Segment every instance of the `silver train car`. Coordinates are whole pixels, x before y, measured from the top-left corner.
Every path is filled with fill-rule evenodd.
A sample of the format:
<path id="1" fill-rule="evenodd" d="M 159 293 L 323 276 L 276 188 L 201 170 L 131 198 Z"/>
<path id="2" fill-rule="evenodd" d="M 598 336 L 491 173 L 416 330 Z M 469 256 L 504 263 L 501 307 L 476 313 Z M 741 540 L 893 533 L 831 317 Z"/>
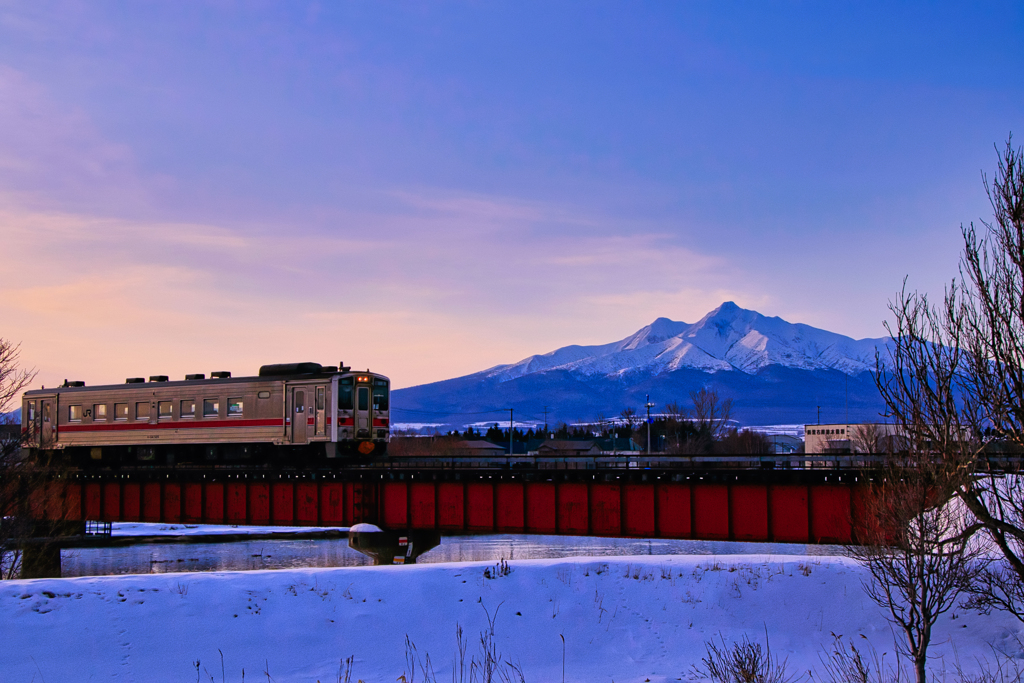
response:
<path id="1" fill-rule="evenodd" d="M 390 436 L 390 380 L 374 372 L 355 372 L 344 366 L 332 367 L 310 362 L 261 366 L 258 377 L 233 377 L 227 372 L 213 372 L 208 380 L 204 375 L 187 375 L 184 381 L 169 381 L 166 376 L 127 379 L 125 384 L 86 387 L 83 382 L 66 382 L 58 388 L 28 391 L 23 395 L 22 422 L 26 448 L 59 458 L 65 464 L 84 468 L 137 466 L 146 467 L 201 465 L 302 467 L 339 464 L 347 458 L 385 455 Z"/>

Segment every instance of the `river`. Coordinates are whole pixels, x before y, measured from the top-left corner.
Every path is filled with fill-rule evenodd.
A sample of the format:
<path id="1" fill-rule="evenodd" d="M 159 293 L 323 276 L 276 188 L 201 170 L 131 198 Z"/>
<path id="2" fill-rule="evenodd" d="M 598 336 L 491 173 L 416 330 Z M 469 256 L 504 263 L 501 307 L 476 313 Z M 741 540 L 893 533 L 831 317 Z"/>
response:
<path id="1" fill-rule="evenodd" d="M 307 540 L 261 540 L 218 543 L 143 543 L 129 546 L 62 550 L 62 577 L 154 573 L 264 570 L 309 567 L 346 567 L 372 565 L 371 558 L 349 548 L 346 538 Z M 842 555 L 842 548 L 837 546 L 773 543 L 760 543 L 531 535 L 511 535 L 444 536 L 440 545 L 419 557 L 418 563 L 514 560 L 590 556 L 664 555 Z"/>

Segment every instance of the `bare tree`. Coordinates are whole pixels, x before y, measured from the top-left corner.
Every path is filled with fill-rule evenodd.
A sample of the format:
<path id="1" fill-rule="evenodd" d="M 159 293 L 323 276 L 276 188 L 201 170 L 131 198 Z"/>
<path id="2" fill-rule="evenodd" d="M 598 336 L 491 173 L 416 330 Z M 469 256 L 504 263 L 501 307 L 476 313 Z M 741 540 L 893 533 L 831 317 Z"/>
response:
<path id="1" fill-rule="evenodd" d="M 1017 474 L 1004 475 L 1003 468 L 992 467 L 988 454 L 998 446 L 1011 454 L 1018 465 L 1024 449 L 1024 150 L 1012 146 L 1012 136 L 998 153 L 997 173 L 992 181 L 983 176 L 995 220 L 961 228 L 964 244 L 959 276 L 947 288 L 941 305 L 932 305 L 925 294 L 903 290 L 891 308 L 896 318 L 890 332 L 893 342 L 888 359 L 878 358 L 879 386 L 891 417 L 907 427 L 909 440 L 928 443 L 930 450 L 947 462 L 974 474 L 963 479 L 957 494 L 1001 553 L 1001 562 L 992 563 L 972 589 L 972 602 L 976 607 L 1006 609 L 1024 622 L 1024 498 Z"/>
<path id="2" fill-rule="evenodd" d="M 10 424 L 14 421 L 10 414 L 11 404 L 25 389 L 37 374 L 36 370 L 22 368 L 20 364 L 20 346 L 0 337 L 0 413 L 3 417 L 4 424 Z"/>
<path id="3" fill-rule="evenodd" d="M 754 455 L 755 454 L 766 455 L 774 452 L 772 441 L 769 437 L 761 433 L 746 429 L 741 431 L 734 428 L 727 431 L 716 445 L 716 450 L 722 453 L 739 455 L 744 454 Z"/>
<path id="4" fill-rule="evenodd" d="M 719 440 L 726 431 L 731 417 L 732 399 L 720 399 L 716 390 L 703 387 L 699 390 L 690 392 L 690 398 L 694 405 L 693 414 L 695 425 L 699 431 L 708 434 L 712 440 Z"/>
<path id="5" fill-rule="evenodd" d="M 874 455 L 882 453 L 886 451 L 887 435 L 884 429 L 878 424 L 871 423 L 858 425 L 853 429 L 850 438 L 850 443 L 851 451 L 870 455 Z"/>
<path id="6" fill-rule="evenodd" d="M 632 407 L 627 407 L 620 412 L 620 419 L 629 427 L 630 433 L 634 432 L 640 420 L 636 410 Z"/>
<path id="7" fill-rule="evenodd" d="M 860 545 L 849 547 L 849 553 L 867 569 L 870 579 L 864 582 L 865 592 L 874 602 L 887 611 L 889 620 L 902 631 L 905 640 L 897 643 L 898 651 L 913 662 L 918 683 L 927 682 L 926 665 L 933 627 L 939 617 L 952 607 L 982 567 L 980 545 L 972 540 L 973 530 L 955 496 L 968 474 L 933 458 L 929 448 L 913 450 L 909 455 L 891 456 L 887 466 L 876 474 L 876 481 L 870 485 L 861 516 Z"/>
<path id="8" fill-rule="evenodd" d="M 686 428 L 688 424 L 686 411 L 676 400 L 667 404 L 664 409 L 665 419 L 665 428 L 667 440 L 666 448 L 666 452 L 673 453 L 679 453 L 683 451 L 682 446 L 684 442 L 684 434 L 688 431 Z"/>
<path id="9" fill-rule="evenodd" d="M 21 460 L 22 447 L 25 436 L 22 432 L 20 422 L 13 413 L 13 403 L 34 378 L 37 371 L 22 368 L 20 364 L 20 346 L 0 337 L 0 579 L 15 578 L 19 569 L 20 547 L 13 542 L 24 533 L 24 520 L 31 489 L 21 471 L 29 469 L 28 465 Z"/>

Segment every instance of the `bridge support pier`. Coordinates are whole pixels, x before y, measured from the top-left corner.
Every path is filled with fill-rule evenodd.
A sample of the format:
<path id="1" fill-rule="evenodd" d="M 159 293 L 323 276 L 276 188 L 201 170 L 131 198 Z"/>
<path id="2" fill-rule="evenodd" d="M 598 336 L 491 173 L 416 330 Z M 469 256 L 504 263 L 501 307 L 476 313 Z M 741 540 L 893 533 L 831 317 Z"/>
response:
<path id="1" fill-rule="evenodd" d="M 61 557 L 59 544 L 53 543 L 45 544 L 26 544 L 22 551 L 20 578 L 25 579 L 48 578 L 61 578 Z"/>
<path id="2" fill-rule="evenodd" d="M 85 523 L 80 521 L 22 520 L 15 523 L 20 533 L 20 540 L 16 540 L 14 545 L 21 549 L 20 571 L 19 576 L 23 579 L 48 578 L 61 578 L 61 548 L 73 537 L 82 537 L 85 532 Z"/>
<path id="3" fill-rule="evenodd" d="M 349 531 L 349 547 L 372 558 L 375 565 L 414 564 L 417 558 L 425 552 L 440 544 L 440 532 L 433 530 L 420 530 L 398 531 L 382 530 L 378 531 Z"/>

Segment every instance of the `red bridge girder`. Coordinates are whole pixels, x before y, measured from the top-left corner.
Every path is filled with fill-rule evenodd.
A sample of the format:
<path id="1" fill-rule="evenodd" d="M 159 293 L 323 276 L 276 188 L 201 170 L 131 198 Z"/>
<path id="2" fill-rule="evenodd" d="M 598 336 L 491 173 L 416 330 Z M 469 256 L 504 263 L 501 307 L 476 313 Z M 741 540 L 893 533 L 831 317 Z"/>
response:
<path id="1" fill-rule="evenodd" d="M 852 483 L 832 482 L 801 483 L 684 481 L 680 482 L 537 481 L 480 479 L 461 481 L 373 480 L 342 481 L 320 480 L 136 481 L 122 479 L 101 481 L 59 481 L 38 492 L 34 506 L 37 517 L 49 519 L 242 525 L 347 526 L 366 521 L 387 529 L 435 529 L 446 534 L 516 533 L 681 539 L 814 543 L 852 543 L 865 488 Z"/>

